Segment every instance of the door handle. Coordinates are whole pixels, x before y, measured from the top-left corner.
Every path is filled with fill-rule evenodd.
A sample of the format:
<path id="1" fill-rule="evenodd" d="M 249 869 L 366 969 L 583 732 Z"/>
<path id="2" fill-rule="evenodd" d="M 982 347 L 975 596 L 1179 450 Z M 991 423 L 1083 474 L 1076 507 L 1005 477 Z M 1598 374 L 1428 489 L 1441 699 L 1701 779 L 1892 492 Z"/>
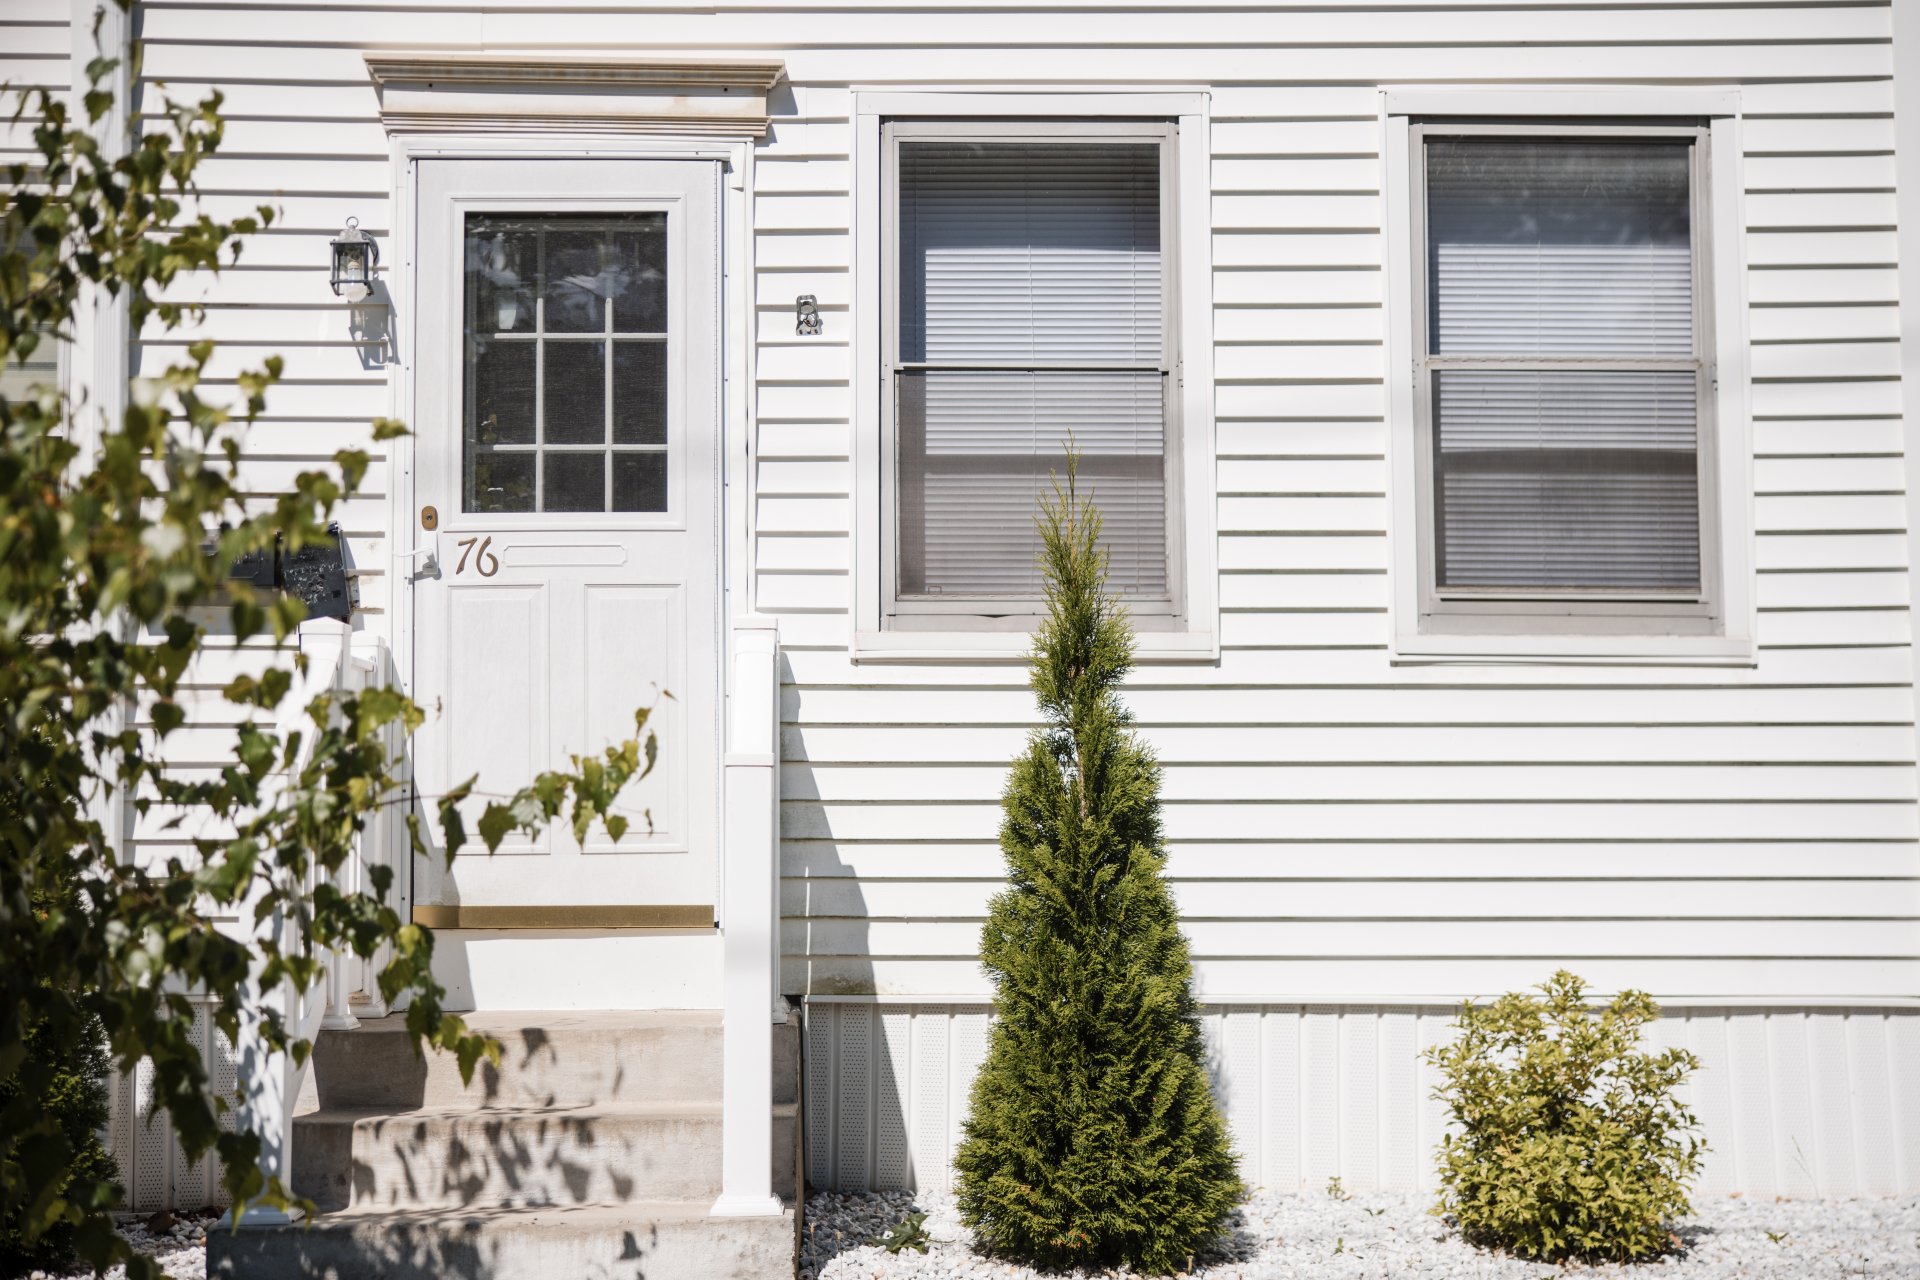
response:
<path id="1" fill-rule="evenodd" d="M 424 558 L 426 562 L 414 572 L 413 576 L 439 576 L 439 570 L 437 559 L 437 545 L 430 545 L 418 547 L 409 552 L 396 554 L 396 559 L 402 563 Z"/>

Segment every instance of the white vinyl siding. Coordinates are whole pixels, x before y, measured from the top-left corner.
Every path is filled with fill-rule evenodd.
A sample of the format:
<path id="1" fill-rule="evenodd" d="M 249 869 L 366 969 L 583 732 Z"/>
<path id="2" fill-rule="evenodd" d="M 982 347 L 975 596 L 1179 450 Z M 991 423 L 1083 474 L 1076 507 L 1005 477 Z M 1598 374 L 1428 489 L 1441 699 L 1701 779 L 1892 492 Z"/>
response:
<path id="1" fill-rule="evenodd" d="M 0 397 L 10 401 L 18 401 L 50 389 L 57 390 L 61 383 L 61 360 L 62 342 L 52 337 L 51 330 L 42 328 L 40 340 L 31 355 L 21 357 L 17 353 L 0 364 Z"/>
<path id="2" fill-rule="evenodd" d="M 326 243 L 350 215 L 386 242 L 396 178 L 360 47 L 745 58 L 762 42 L 788 65 L 771 132 L 751 158 L 751 260 L 738 262 L 753 353 L 726 394 L 752 401 L 752 471 L 728 477 L 746 541 L 729 544 L 745 581 L 729 607 L 777 616 L 782 638 L 782 990 L 953 1010 L 985 1005 L 978 927 L 1005 867 L 996 843 L 1004 772 L 1037 714 L 1021 668 L 936 653 L 914 662 L 870 662 L 855 609 L 870 466 L 856 422 L 880 397 L 880 369 L 855 364 L 856 328 L 878 322 L 855 237 L 859 209 L 879 206 L 878 172 L 858 165 L 861 84 L 918 90 L 1123 85 L 1131 95 L 1205 97 L 1206 127 L 1182 154 L 1181 231 L 1201 237 L 1210 268 L 1181 276 L 1182 296 L 1210 329 L 1184 370 L 1211 414 L 1209 443 L 1181 480 L 1218 529 L 1185 550 L 1208 566 L 1189 590 L 1218 594 L 1194 625 L 1217 628 L 1218 661 L 1143 665 L 1125 692 L 1164 768 L 1170 876 L 1188 922 L 1201 993 L 1216 1004 L 1294 1008 L 1417 1006 L 1527 985 L 1568 964 L 1603 990 L 1638 983 L 1664 998 L 1896 1004 L 1920 994 L 1920 904 L 1894 198 L 1894 95 L 1888 7 L 1655 5 L 1622 13 L 1547 3 L 1230 11 L 1189 5 L 1079 13 L 998 4 L 945 13 L 882 7 L 679 10 L 641 3 L 480 11 L 383 0 L 350 20 L 318 0 L 272 11 L 215 0 L 142 9 L 147 95 L 226 88 L 227 141 L 201 172 L 208 205 L 233 214 L 267 200 L 288 215 L 216 280 L 180 281 L 171 292 L 210 301 L 200 334 L 221 339 L 214 389 L 276 351 L 288 372 L 245 442 L 241 474 L 263 499 L 391 413 L 395 347 L 357 327 L 326 286 Z M 1381 85 L 1434 82 L 1514 96 L 1517 86 L 1736 86 L 1740 145 L 1717 157 L 1740 193 L 1752 438 L 1738 498 L 1749 520 L 1754 597 L 1751 666 L 1395 663 L 1392 465 Z M 376 443 L 367 494 L 344 513 L 366 630 L 387 632 L 405 589 L 387 571 L 416 535 L 388 513 L 389 447 Z M 219 687 L 256 657 L 227 651 L 199 677 L 194 728 L 175 736 L 181 768 L 210 766 L 233 741 Z M 1795 1013 L 1728 1022 L 1728 1052 L 1762 1068 L 1795 1061 Z M 182 849 L 157 813 L 140 825 L 146 857 Z M 185 339 L 147 334 L 136 353 L 150 373 Z M 794 300 L 816 296 L 824 332 L 795 335 Z M 1782 1136 L 1774 1168 L 1798 1169 Z"/>
<path id="3" fill-rule="evenodd" d="M 32 95 L 42 89 L 52 90 L 56 99 L 73 103 L 74 53 L 90 51 L 93 46 L 86 29 L 75 32 L 70 19 L 76 7 L 72 0 L 11 0 L 0 14 L 0 87 L 5 109 L 0 112 L 0 169 L 15 163 L 37 167 L 41 159 L 32 132 L 42 119 L 37 111 L 27 110 L 16 120 L 15 108 L 33 106 Z"/>

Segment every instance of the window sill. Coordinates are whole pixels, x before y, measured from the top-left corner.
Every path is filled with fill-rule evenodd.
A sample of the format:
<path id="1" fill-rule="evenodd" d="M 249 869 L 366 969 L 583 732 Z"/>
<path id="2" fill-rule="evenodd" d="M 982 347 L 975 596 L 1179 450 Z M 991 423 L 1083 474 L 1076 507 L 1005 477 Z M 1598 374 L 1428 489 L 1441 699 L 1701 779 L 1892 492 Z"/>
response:
<path id="1" fill-rule="evenodd" d="M 1390 657 L 1396 665 L 1492 663 L 1598 665 L 1679 665 L 1750 667 L 1757 663 L 1752 641 L 1744 637 L 1692 635 L 1399 634 L 1395 638 Z"/>
<path id="2" fill-rule="evenodd" d="M 1033 638 L 1027 631 L 954 631 L 856 631 L 849 654 L 854 662 L 893 663 L 1022 663 L 1027 659 Z M 1215 633 L 1187 632 L 1145 632 L 1136 634 L 1135 664 L 1212 663 L 1219 659 L 1218 637 Z"/>

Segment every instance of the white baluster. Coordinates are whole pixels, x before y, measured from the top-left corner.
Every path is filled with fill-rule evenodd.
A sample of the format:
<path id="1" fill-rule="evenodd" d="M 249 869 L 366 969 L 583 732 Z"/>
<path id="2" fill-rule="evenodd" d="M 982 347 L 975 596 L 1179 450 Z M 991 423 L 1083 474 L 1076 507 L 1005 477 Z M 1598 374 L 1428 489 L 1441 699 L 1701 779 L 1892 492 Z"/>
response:
<path id="1" fill-rule="evenodd" d="M 772 1189 L 772 1017 L 777 996 L 778 756 L 777 628 L 772 618 L 743 618 L 732 628 L 733 674 L 724 775 L 724 867 L 723 1152 L 722 1193 L 710 1212 L 715 1216 L 754 1216 L 781 1212 L 781 1202 Z"/>

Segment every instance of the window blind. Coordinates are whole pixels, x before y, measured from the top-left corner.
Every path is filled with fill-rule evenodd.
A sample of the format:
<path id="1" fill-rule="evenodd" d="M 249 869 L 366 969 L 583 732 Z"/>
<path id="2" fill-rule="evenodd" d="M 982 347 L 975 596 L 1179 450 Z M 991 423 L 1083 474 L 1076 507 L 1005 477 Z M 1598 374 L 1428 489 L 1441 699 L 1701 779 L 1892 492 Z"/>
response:
<path id="1" fill-rule="evenodd" d="M 1069 438 L 1081 453 L 1081 480 L 1102 512 L 1112 587 L 1140 598 L 1166 598 L 1165 393 L 1159 146 L 1147 142 L 901 141 L 899 148 L 899 361 L 895 379 L 898 587 L 901 596 L 1036 598 L 1041 589 L 1034 518 L 1051 473 L 1062 467 Z"/>
<path id="2" fill-rule="evenodd" d="M 1447 138 L 1427 142 L 1428 312 L 1437 586 L 1474 590 L 1693 593 L 1700 588 L 1697 398 L 1689 144 L 1685 141 Z"/>

